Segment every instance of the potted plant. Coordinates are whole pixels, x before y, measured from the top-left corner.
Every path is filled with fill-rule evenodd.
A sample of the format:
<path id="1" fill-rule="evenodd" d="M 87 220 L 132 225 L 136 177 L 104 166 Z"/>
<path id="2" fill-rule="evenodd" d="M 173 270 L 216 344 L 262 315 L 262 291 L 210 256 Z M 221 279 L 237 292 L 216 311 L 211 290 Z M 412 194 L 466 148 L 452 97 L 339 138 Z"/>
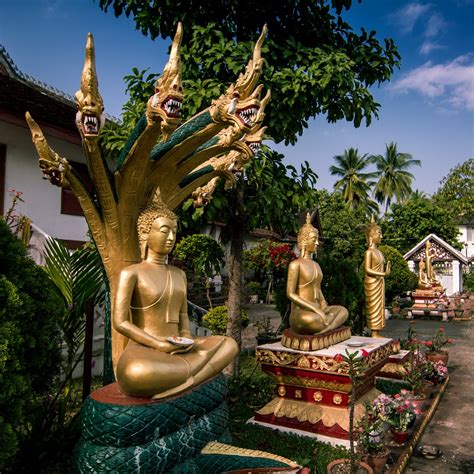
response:
<path id="1" fill-rule="evenodd" d="M 390 413 L 388 417 L 388 422 L 391 426 L 392 436 L 393 440 L 398 444 L 403 444 L 408 438 L 408 425 L 414 420 L 416 416 L 420 414 L 420 411 L 413 398 L 413 394 L 407 390 L 403 389 L 392 398 L 392 403 L 390 409 Z"/>
<path id="2" fill-rule="evenodd" d="M 355 450 L 354 442 L 356 438 L 356 433 L 354 427 L 354 418 L 356 395 L 356 384 L 362 375 L 366 365 L 365 360 L 370 354 L 362 348 L 360 353 L 358 352 L 349 353 L 346 348 L 345 355 L 338 354 L 333 358 L 338 362 L 347 366 L 349 376 L 351 380 L 351 393 L 349 411 L 349 429 L 350 451 L 350 459 L 337 459 L 328 464 L 327 469 L 328 474 L 342 473 L 359 474 L 365 473 L 369 474 L 374 472 L 372 468 L 366 463 L 358 459 Z"/>
<path id="3" fill-rule="evenodd" d="M 377 416 L 373 405 L 368 404 L 366 407 L 366 415 L 357 423 L 357 448 L 363 459 L 366 459 L 368 463 L 372 468 L 376 474 L 383 472 L 386 463 L 390 452 L 386 445 L 386 432 L 384 419 Z M 389 398 L 382 394 L 381 396 Z"/>
<path id="4" fill-rule="evenodd" d="M 429 369 L 426 376 L 427 380 L 436 385 L 440 383 L 447 378 L 448 374 L 448 369 L 445 364 L 441 360 L 434 362 L 428 360 L 427 362 L 429 365 Z"/>
<path id="5" fill-rule="evenodd" d="M 444 327 L 440 327 L 436 332 L 432 340 L 428 340 L 424 342 L 426 349 L 426 356 L 430 361 L 435 362 L 439 360 L 443 361 L 446 366 L 449 358 L 449 352 L 443 349 L 447 344 L 452 343 L 452 339 L 448 338 L 445 332 Z"/>
<path id="6" fill-rule="evenodd" d="M 411 351 L 408 362 L 404 365 L 405 371 L 404 380 L 409 383 L 416 399 L 419 400 L 424 400 L 428 398 L 431 393 L 433 384 L 430 380 L 432 372 L 432 363 L 428 360 L 426 358 L 423 352 L 417 349 Z"/>

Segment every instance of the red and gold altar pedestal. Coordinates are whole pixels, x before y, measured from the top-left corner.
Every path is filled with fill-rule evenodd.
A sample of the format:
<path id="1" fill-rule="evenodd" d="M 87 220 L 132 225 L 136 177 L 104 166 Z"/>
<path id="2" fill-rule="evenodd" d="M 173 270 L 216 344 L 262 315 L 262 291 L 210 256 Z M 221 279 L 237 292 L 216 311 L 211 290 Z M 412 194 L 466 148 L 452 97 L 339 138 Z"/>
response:
<path id="1" fill-rule="evenodd" d="M 410 351 L 406 350 L 399 350 L 398 352 L 393 354 L 389 356 L 388 360 L 385 364 L 380 370 L 377 374 L 377 377 L 392 379 L 396 379 L 400 380 L 404 378 L 407 374 L 407 368 L 406 366 L 409 361 L 409 357 Z"/>
<path id="2" fill-rule="evenodd" d="M 303 351 L 285 347 L 280 343 L 261 345 L 256 348 L 256 360 L 261 364 L 262 370 L 274 377 L 276 382 L 275 395 L 272 401 L 256 412 L 254 417 L 249 422 L 316 438 L 322 441 L 347 446 L 349 442 L 349 408 L 352 384 L 346 363 L 337 361 L 336 354 L 345 354 L 345 351 L 362 353 L 363 348 L 367 353 L 367 366 L 364 374 L 357 383 L 356 388 L 355 421 L 359 419 L 365 414 L 365 404 L 373 400 L 379 393 L 374 387 L 375 376 L 385 364 L 392 353 L 392 340 L 387 338 L 374 338 L 353 336 L 349 339 L 318 351 Z"/>

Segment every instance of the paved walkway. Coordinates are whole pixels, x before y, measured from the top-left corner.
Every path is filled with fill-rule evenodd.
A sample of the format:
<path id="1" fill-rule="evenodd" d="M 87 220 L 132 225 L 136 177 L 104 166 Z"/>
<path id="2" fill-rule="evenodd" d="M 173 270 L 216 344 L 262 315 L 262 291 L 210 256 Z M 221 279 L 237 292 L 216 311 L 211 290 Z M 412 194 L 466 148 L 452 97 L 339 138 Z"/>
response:
<path id="1" fill-rule="evenodd" d="M 454 340 L 453 344 L 449 345 L 449 352 L 450 356 L 448 364 L 450 371 L 450 382 L 434 416 L 425 431 L 419 445 L 432 445 L 440 448 L 443 454 L 437 460 L 428 460 L 414 453 L 405 472 L 410 473 L 433 473 L 440 474 L 457 472 L 459 473 L 474 474 L 474 321 L 453 321 L 446 323 L 428 320 L 415 320 L 415 327 L 421 340 L 432 339 L 437 327 L 444 326 L 448 336 Z M 270 318 L 274 327 L 279 325 L 279 316 L 271 305 L 248 305 L 247 310 L 252 323 L 244 332 L 243 343 L 245 349 L 252 350 L 256 345 L 256 328 L 251 325 L 257 321 L 262 321 L 266 316 Z M 387 337 L 398 338 L 406 338 L 410 322 L 406 320 L 388 320 L 383 335 Z"/>

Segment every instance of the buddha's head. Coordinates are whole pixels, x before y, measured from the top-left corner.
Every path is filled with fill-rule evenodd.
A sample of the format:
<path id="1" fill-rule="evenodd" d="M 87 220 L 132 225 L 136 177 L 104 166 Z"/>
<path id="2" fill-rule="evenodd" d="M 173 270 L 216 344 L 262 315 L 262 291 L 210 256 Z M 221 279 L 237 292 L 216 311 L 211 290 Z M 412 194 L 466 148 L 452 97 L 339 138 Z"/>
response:
<path id="1" fill-rule="evenodd" d="M 382 239 L 382 232 L 380 226 L 376 224 L 374 216 L 372 215 L 371 221 L 366 230 L 366 238 L 369 245 L 372 244 L 379 245 Z"/>
<path id="2" fill-rule="evenodd" d="M 422 260 L 420 260 L 419 265 L 419 271 L 424 271 L 424 270 L 426 266 L 424 261 Z"/>
<path id="3" fill-rule="evenodd" d="M 152 203 L 147 206 L 140 214 L 137 223 L 137 227 L 142 260 L 147 257 L 147 250 L 151 248 L 156 254 L 167 255 L 172 251 L 176 240 L 177 218 L 175 214 L 170 210 L 166 206 L 160 199 L 155 198 Z"/>
<path id="4" fill-rule="evenodd" d="M 300 252 L 302 256 L 306 253 L 313 253 L 316 249 L 319 244 L 318 234 L 318 230 L 311 224 L 311 217 L 308 212 L 306 216 L 306 221 L 299 231 L 297 235 L 297 245 Z"/>

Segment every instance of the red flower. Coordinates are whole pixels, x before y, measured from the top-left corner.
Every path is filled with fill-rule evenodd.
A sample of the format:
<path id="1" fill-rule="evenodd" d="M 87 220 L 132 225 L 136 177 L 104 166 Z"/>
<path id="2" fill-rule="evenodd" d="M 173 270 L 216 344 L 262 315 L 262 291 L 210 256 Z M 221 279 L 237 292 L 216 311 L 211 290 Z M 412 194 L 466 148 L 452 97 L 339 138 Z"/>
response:
<path id="1" fill-rule="evenodd" d="M 343 360 L 343 356 L 341 354 L 337 354 L 334 356 L 334 360 L 339 363 L 341 363 Z"/>
<path id="2" fill-rule="evenodd" d="M 448 338 L 447 343 L 452 343 L 453 341 L 453 339 L 449 339 Z"/>
<path id="3" fill-rule="evenodd" d="M 369 352 L 364 349 L 361 349 L 361 351 L 362 357 L 367 358 L 369 357 Z"/>
<path id="4" fill-rule="evenodd" d="M 444 327 L 440 327 L 439 330 L 439 331 L 444 332 L 445 328 L 444 330 Z"/>
<path id="5" fill-rule="evenodd" d="M 432 346 L 432 342 L 430 341 L 426 341 L 423 343 L 427 346 L 425 347 L 430 347 Z"/>

